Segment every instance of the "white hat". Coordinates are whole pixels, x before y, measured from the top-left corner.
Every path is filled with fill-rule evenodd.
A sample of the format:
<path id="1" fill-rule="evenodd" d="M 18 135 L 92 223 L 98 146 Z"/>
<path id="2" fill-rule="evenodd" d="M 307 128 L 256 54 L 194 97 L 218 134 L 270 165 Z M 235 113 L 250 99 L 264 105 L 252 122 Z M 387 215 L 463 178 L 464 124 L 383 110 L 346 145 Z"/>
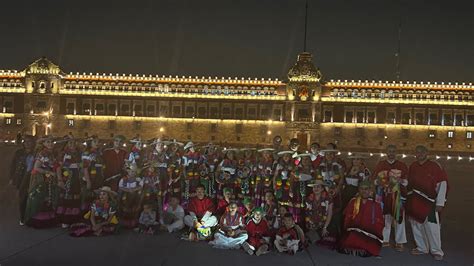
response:
<path id="1" fill-rule="evenodd" d="M 261 152 L 267 152 L 265 151 L 272 152 L 276 150 L 272 148 L 262 148 L 264 149 L 260 149 L 256 151 L 260 153 Z"/>
<path id="2" fill-rule="evenodd" d="M 281 151 L 277 153 L 278 156 L 282 156 L 286 154 L 287 154 L 291 155 L 295 153 L 294 151 Z"/>
<path id="3" fill-rule="evenodd" d="M 189 141 L 189 143 L 188 141 L 184 147 L 184 150 L 186 150 L 192 147 L 194 147 L 194 143 L 191 141 Z"/>
<path id="4" fill-rule="evenodd" d="M 351 153 L 353 154 L 349 156 L 346 158 L 353 159 L 365 159 L 370 157 L 366 154 L 358 152 L 355 153 Z"/>
<path id="5" fill-rule="evenodd" d="M 232 152 L 237 152 L 240 150 L 233 148 L 229 148 L 227 149 L 223 149 L 222 151 L 223 153 Z"/>
<path id="6" fill-rule="evenodd" d="M 335 149 L 328 149 L 324 150 L 319 151 L 323 154 L 334 152 L 332 153 L 338 153 L 339 151 Z"/>
<path id="7" fill-rule="evenodd" d="M 116 196 L 117 194 L 114 190 L 113 192 L 109 186 L 104 186 L 100 188 L 93 191 L 97 193 L 104 192 L 108 193 L 110 195 Z"/>

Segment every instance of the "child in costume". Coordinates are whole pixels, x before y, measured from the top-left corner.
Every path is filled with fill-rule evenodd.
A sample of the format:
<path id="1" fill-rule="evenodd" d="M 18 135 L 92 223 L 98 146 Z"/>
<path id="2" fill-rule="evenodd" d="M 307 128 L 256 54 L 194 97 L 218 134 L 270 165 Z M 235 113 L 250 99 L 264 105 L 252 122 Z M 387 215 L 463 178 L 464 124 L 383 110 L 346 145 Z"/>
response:
<path id="1" fill-rule="evenodd" d="M 143 204 L 143 209 L 140 215 L 139 220 L 139 232 L 147 234 L 154 234 L 158 223 L 156 220 L 156 212 L 153 208 L 154 204 L 148 203 Z"/>
<path id="2" fill-rule="evenodd" d="M 93 235 L 98 236 L 113 234 L 116 230 L 118 222 L 116 215 L 115 217 L 116 210 L 114 198 L 118 194 L 109 188 L 105 186 L 100 189 L 94 191 L 99 194 L 98 199 L 92 203 L 90 210 L 84 217 L 88 222 L 71 226 L 71 231 L 70 235 L 76 237 L 85 236 L 89 236 Z"/>
<path id="3" fill-rule="evenodd" d="M 185 213 L 183 207 L 179 203 L 179 198 L 175 195 L 169 196 L 169 202 L 166 209 L 164 210 L 163 217 L 160 218 L 161 228 L 162 230 L 166 230 L 170 233 L 180 230 L 184 228 L 184 221 Z"/>
<path id="4" fill-rule="evenodd" d="M 291 213 L 287 213 L 283 218 L 283 225 L 278 231 L 275 239 L 274 244 L 279 253 L 287 252 L 289 254 L 294 255 L 299 250 L 304 247 L 305 241 L 304 234 L 302 230 L 299 226 L 294 223 L 293 217 Z"/>
<path id="5" fill-rule="evenodd" d="M 262 208 L 258 207 L 253 210 L 251 219 L 247 222 L 246 227 L 248 237 L 247 241 L 242 244 L 243 249 L 250 255 L 254 255 L 260 256 L 260 255 L 268 253 L 271 233 L 270 234 L 269 226 L 266 220 L 263 218 L 264 212 Z"/>
<path id="6" fill-rule="evenodd" d="M 228 206 L 226 211 L 220 220 L 219 227 L 218 231 L 214 235 L 214 240 L 209 242 L 209 244 L 216 248 L 229 249 L 239 249 L 243 243 L 247 240 L 248 236 L 245 230 L 245 225 L 243 217 L 238 211 L 238 206 L 236 202 L 231 202 Z"/>

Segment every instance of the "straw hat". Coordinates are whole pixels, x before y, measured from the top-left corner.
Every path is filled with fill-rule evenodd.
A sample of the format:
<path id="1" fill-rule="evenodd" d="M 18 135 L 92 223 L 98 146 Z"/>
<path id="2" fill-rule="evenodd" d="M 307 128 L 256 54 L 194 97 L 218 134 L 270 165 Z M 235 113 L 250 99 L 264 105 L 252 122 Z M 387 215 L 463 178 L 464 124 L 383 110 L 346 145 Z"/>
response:
<path id="1" fill-rule="evenodd" d="M 110 195 L 113 196 L 117 196 L 117 194 L 114 190 L 113 192 L 109 186 L 104 186 L 102 187 L 93 191 L 98 194 L 101 192 L 105 192 Z"/>

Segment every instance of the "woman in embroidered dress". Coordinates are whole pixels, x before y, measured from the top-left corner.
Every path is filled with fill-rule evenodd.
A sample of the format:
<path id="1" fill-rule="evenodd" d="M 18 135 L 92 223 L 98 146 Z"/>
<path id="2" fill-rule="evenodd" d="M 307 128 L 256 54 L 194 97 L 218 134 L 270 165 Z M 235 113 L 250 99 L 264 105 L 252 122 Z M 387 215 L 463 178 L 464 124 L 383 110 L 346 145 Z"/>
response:
<path id="1" fill-rule="evenodd" d="M 367 157 L 360 153 L 355 153 L 347 158 L 352 159 L 352 164 L 349 168 L 345 175 L 343 182 L 343 189 L 341 194 L 342 202 L 342 209 L 344 209 L 352 198 L 355 197 L 358 191 L 358 183 L 369 179 L 371 175 L 370 171 L 365 165 L 363 159 Z"/>
<path id="2" fill-rule="evenodd" d="M 116 231 L 118 220 L 115 214 L 116 210 L 115 198 L 117 193 L 111 190 L 110 187 L 105 186 L 100 189 L 95 191 L 98 195 L 98 199 L 93 202 L 90 208 L 90 211 L 85 214 L 84 218 L 88 220 L 88 222 L 71 226 L 71 231 L 70 235 L 75 237 L 86 236 L 93 236 L 91 235 L 99 236 L 112 234 Z"/>
<path id="3" fill-rule="evenodd" d="M 290 197 L 291 191 L 291 183 L 290 174 L 294 171 L 296 167 L 292 158 L 293 151 L 282 151 L 277 153 L 279 157 L 278 162 L 274 171 L 273 181 L 273 188 L 275 192 L 275 197 L 279 205 L 289 206 L 291 201 Z"/>
<path id="4" fill-rule="evenodd" d="M 46 136 L 38 141 L 42 146 L 40 151 L 37 153 L 30 179 L 29 192 L 25 214 L 25 220 L 27 225 L 32 227 L 39 228 L 51 227 L 57 225 L 56 206 L 57 208 L 58 191 L 56 173 L 54 166 L 54 160 L 53 149 L 54 145 L 52 136 Z"/>
<path id="5" fill-rule="evenodd" d="M 291 174 L 291 189 L 290 193 L 291 203 L 289 206 L 289 211 L 293 216 L 295 222 L 302 227 L 305 225 L 303 220 L 305 208 L 304 203 L 307 193 L 307 183 L 314 179 L 315 173 L 311 159 L 311 154 L 306 153 L 304 154 L 300 154 L 296 157 L 299 163 L 295 170 Z"/>
<path id="6" fill-rule="evenodd" d="M 272 152 L 275 150 L 271 148 L 266 148 L 258 150 L 260 156 L 259 161 L 256 169 L 254 181 L 253 179 L 251 183 L 252 184 L 251 188 L 254 192 L 254 200 L 255 206 L 261 206 L 264 200 L 265 191 L 272 188 L 272 180 L 274 176 L 274 161 Z"/>
<path id="7" fill-rule="evenodd" d="M 83 152 L 81 157 L 82 163 L 82 206 L 81 208 L 84 213 L 90 210 L 90 204 L 94 201 L 96 196 L 93 192 L 103 186 L 104 181 L 103 176 L 103 172 L 102 155 L 99 149 L 99 141 L 97 136 L 93 136 L 86 140 L 86 148 Z"/>
<path id="8" fill-rule="evenodd" d="M 143 180 L 136 175 L 138 170 L 136 164 L 133 163 L 129 164 L 127 163 L 126 167 L 126 171 L 124 175 L 119 182 L 119 216 L 121 220 L 121 224 L 126 228 L 135 228 L 138 224 L 138 220 L 140 212 L 142 202 L 143 198 Z"/>
<path id="9" fill-rule="evenodd" d="M 312 187 L 312 193 L 306 198 L 306 217 L 305 217 L 307 233 L 308 237 L 311 242 L 321 246 L 327 247 L 331 249 L 335 248 L 336 241 L 335 234 L 336 230 L 332 227 L 330 227 L 332 218 L 333 207 L 333 203 L 331 198 L 325 189 L 326 185 L 321 179 L 318 179 L 308 184 L 309 187 Z"/>
<path id="10" fill-rule="evenodd" d="M 58 178 L 59 194 L 59 201 L 56 213 L 57 213 L 59 221 L 64 229 L 70 225 L 80 221 L 82 219 L 81 214 L 81 183 L 79 177 L 79 166 L 81 158 L 81 154 L 77 145 L 76 140 L 67 136 L 65 140 L 66 144 L 62 151 L 57 159 L 57 163 L 56 174 Z"/>

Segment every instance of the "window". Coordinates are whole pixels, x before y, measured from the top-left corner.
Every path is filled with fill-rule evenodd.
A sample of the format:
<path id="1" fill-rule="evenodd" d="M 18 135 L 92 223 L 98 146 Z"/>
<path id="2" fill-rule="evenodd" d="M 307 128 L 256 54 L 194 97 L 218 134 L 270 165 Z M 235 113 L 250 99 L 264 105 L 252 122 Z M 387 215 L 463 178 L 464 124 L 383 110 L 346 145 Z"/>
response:
<path id="1" fill-rule="evenodd" d="M 203 118 L 207 117 L 206 116 L 206 114 L 207 110 L 206 107 L 200 106 L 202 107 L 198 107 L 198 117 Z"/>
<path id="2" fill-rule="evenodd" d="M 4 103 L 3 111 L 7 113 L 12 113 L 13 111 L 13 101 L 11 100 L 5 100 Z"/>
<path id="3" fill-rule="evenodd" d="M 466 139 L 472 139 L 473 137 L 473 132 L 471 131 L 467 131 L 466 134 Z"/>
<path id="4" fill-rule="evenodd" d="M 456 114 L 454 118 L 455 118 L 454 121 L 455 119 L 454 124 L 456 126 L 463 126 L 464 124 L 464 118 L 462 114 Z"/>
<path id="5" fill-rule="evenodd" d="M 466 125 L 467 126 L 474 126 L 474 114 L 469 114 L 465 117 L 467 118 Z"/>
<path id="6" fill-rule="evenodd" d="M 439 125 L 438 115 L 435 113 L 430 113 L 429 116 L 429 125 Z"/>
<path id="7" fill-rule="evenodd" d="M 74 120 L 72 119 L 68 119 L 68 127 L 74 127 Z"/>
<path id="8" fill-rule="evenodd" d="M 98 103 L 97 105 L 96 103 L 95 110 L 96 114 L 99 115 L 104 115 L 105 113 L 104 104 L 100 103 Z"/>
<path id="9" fill-rule="evenodd" d="M 248 116 L 252 118 L 255 118 L 256 114 L 256 108 L 254 107 L 250 107 L 249 109 L 248 107 L 247 114 Z"/>
<path id="10" fill-rule="evenodd" d="M 135 104 L 134 107 L 134 116 L 143 116 L 143 109 L 141 104 Z"/>
<path id="11" fill-rule="evenodd" d="M 192 106 L 187 106 L 186 109 L 186 117 L 194 117 L 194 107 Z"/>
<path id="12" fill-rule="evenodd" d="M 108 107 L 107 114 L 110 115 L 116 115 L 116 104 L 109 104 Z"/>
<path id="13" fill-rule="evenodd" d="M 334 135 L 340 137 L 338 136 L 342 136 L 342 127 L 335 127 L 334 130 Z"/>
<path id="14" fill-rule="evenodd" d="M 12 123 L 12 119 L 10 118 L 6 118 L 5 121 L 6 126 L 7 125 L 11 125 Z"/>
<path id="15" fill-rule="evenodd" d="M 367 114 L 367 123 L 376 123 L 376 118 L 375 111 L 368 111 Z"/>
<path id="16" fill-rule="evenodd" d="M 447 137 L 450 138 L 454 138 L 454 131 L 448 131 L 447 133 Z"/>
<path id="17" fill-rule="evenodd" d="M 241 119 L 243 116 L 243 108 L 239 107 L 235 108 L 235 117 L 239 119 Z"/>
<path id="18" fill-rule="evenodd" d="M 215 133 L 217 133 L 218 129 L 217 127 L 217 123 L 211 123 L 210 126 L 210 132 Z"/>
<path id="19" fill-rule="evenodd" d="M 298 120 L 301 121 L 310 121 L 311 119 L 310 113 L 309 112 L 307 108 L 301 108 L 299 109 L 298 110 Z"/>
<path id="20" fill-rule="evenodd" d="M 453 125 L 453 123 L 452 114 L 448 114 L 446 113 L 444 114 L 443 115 L 443 125 Z"/>
<path id="21" fill-rule="evenodd" d="M 428 134 L 428 137 L 431 138 L 436 138 L 436 131 L 434 130 L 430 130 Z"/>
<path id="22" fill-rule="evenodd" d="M 401 123 L 404 124 L 410 124 L 411 120 L 411 114 L 409 113 L 403 113 L 402 116 Z"/>
<path id="23" fill-rule="evenodd" d="M 261 125 L 260 128 L 260 134 L 262 135 L 266 135 L 268 130 L 268 126 L 266 125 Z"/>
<path id="24" fill-rule="evenodd" d="M 332 111 L 330 110 L 325 110 L 324 113 L 324 118 L 323 122 L 333 122 L 333 120 Z"/>
<path id="25" fill-rule="evenodd" d="M 231 115 L 231 111 L 230 107 L 223 107 L 222 110 L 222 115 L 225 117 L 229 117 Z"/>
<path id="26" fill-rule="evenodd" d="M 388 112 L 387 115 L 387 123 L 391 123 L 395 124 L 396 122 L 396 113 L 394 112 Z"/>
<path id="27" fill-rule="evenodd" d="M 38 101 L 36 105 L 36 108 L 39 110 L 46 110 L 46 107 L 47 105 L 45 101 Z"/>
<path id="28" fill-rule="evenodd" d="M 74 114 L 75 112 L 75 104 L 74 102 L 70 102 L 68 103 L 67 104 L 66 109 L 66 113 L 69 114 Z"/>
<path id="29" fill-rule="evenodd" d="M 264 108 L 260 110 L 260 115 L 261 119 L 268 119 L 269 117 L 269 110 L 265 108 Z"/>
<path id="30" fill-rule="evenodd" d="M 236 140 L 238 143 L 241 139 L 240 136 L 236 136 Z"/>
<path id="31" fill-rule="evenodd" d="M 83 114 L 85 114 L 90 115 L 91 113 L 91 107 L 90 103 L 83 103 L 82 108 L 83 106 Z"/>
<path id="32" fill-rule="evenodd" d="M 353 121 L 353 117 L 354 115 L 353 111 L 346 111 L 345 114 L 344 122 L 348 123 L 352 123 Z"/>
<path id="33" fill-rule="evenodd" d="M 172 113 L 173 111 L 173 116 L 176 117 L 180 117 L 181 115 L 181 107 L 179 106 L 173 106 Z"/>
<path id="34" fill-rule="evenodd" d="M 365 121 L 365 112 L 363 111 L 357 111 L 356 116 L 356 123 L 364 123 Z"/>
<path id="35" fill-rule="evenodd" d="M 121 115 L 129 115 L 130 110 L 130 106 L 127 104 L 122 104 L 121 109 Z"/>
<path id="36" fill-rule="evenodd" d="M 148 105 L 146 111 L 147 109 L 147 116 L 155 116 L 155 106 L 153 105 Z"/>
<path id="37" fill-rule="evenodd" d="M 424 124 L 424 114 L 422 113 L 416 113 L 415 116 L 415 124 L 420 125 Z"/>
<path id="38" fill-rule="evenodd" d="M 243 124 L 236 124 L 235 126 L 235 130 L 236 134 L 241 134 L 243 131 Z"/>
<path id="39" fill-rule="evenodd" d="M 21 118 L 17 118 L 16 120 L 16 124 L 18 125 L 22 125 L 22 119 Z"/>
<path id="40" fill-rule="evenodd" d="M 280 109 L 274 109 L 273 111 L 273 115 L 272 119 L 276 120 L 280 120 L 282 114 L 282 110 Z"/>
<path id="41" fill-rule="evenodd" d="M 219 118 L 220 114 L 219 115 L 219 110 L 217 106 L 214 106 L 210 107 L 210 112 L 209 114 L 211 118 Z"/>
<path id="42" fill-rule="evenodd" d="M 169 107 L 165 105 L 160 105 L 160 116 L 168 116 L 168 113 Z"/>

